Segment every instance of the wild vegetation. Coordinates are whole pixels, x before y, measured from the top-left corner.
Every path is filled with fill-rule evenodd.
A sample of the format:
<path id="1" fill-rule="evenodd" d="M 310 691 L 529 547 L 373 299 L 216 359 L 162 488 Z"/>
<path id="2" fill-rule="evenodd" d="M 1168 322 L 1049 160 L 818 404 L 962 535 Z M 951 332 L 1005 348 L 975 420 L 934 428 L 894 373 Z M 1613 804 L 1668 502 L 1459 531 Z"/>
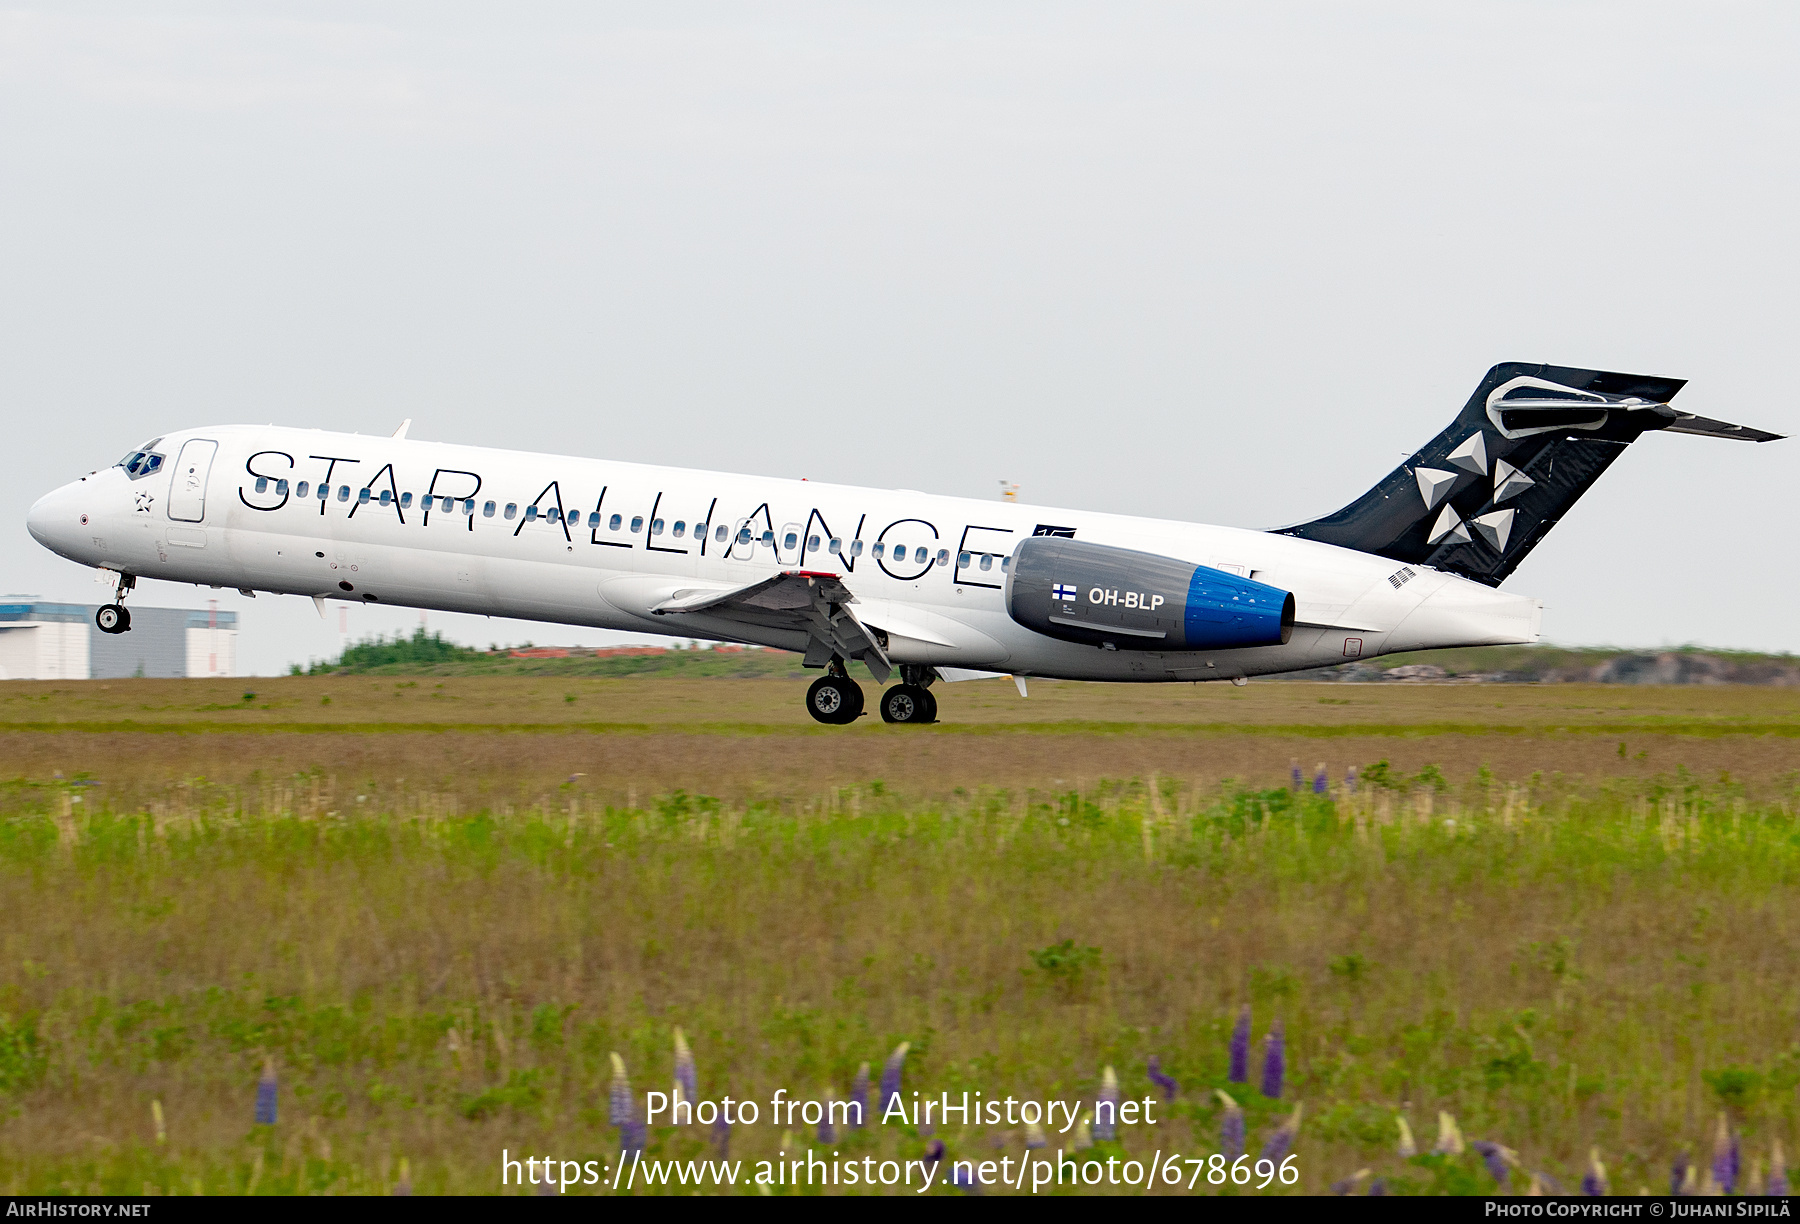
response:
<path id="1" fill-rule="evenodd" d="M 572 702 L 530 680 L 452 682 L 443 692 L 516 709 L 528 731 L 504 735 L 420 690 L 307 678 L 260 683 L 252 698 L 168 682 L 0 688 L 0 907 L 0 1185 L 11 1191 L 497 1191 L 501 1151 L 616 1161 L 623 1137 L 650 1157 L 822 1153 L 985 1159 L 1026 1152 L 1022 1126 L 886 1126 L 828 1136 L 802 1126 L 620 1128 L 609 1100 L 616 1052 L 636 1091 L 669 1090 L 681 1028 L 702 1098 L 841 1097 L 904 1041 L 904 1090 L 1058 1099 L 1092 1110 L 1112 1067 L 1124 1099 L 1164 1099 L 1155 1124 L 1050 1134 L 1048 1151 L 1092 1140 L 1085 1157 L 1210 1156 L 1242 1125 L 1253 1158 L 1292 1120 L 1299 1191 L 1469 1192 L 1580 1184 L 1597 1149 L 1611 1192 L 1664 1191 L 1682 1158 L 1704 1190 L 1738 1153 L 1734 1189 L 1771 1184 L 1775 1142 L 1795 1151 L 1800 1054 L 1800 831 L 1793 718 L 1767 691 L 1610 708 L 1580 688 L 1562 710 L 1525 703 L 1510 734 L 1469 734 L 1467 710 L 1384 688 L 1375 709 L 1318 704 L 1322 686 L 1251 687 L 1185 722 L 1131 690 L 1086 689 L 1088 723 L 1008 724 L 977 685 L 963 686 L 962 729 L 857 727 L 830 737 L 720 699 L 713 731 L 685 730 L 683 697 L 648 680 L 595 681 Z M 1527 759 L 1574 741 L 1587 753 L 1559 776 Z M 1263 1060 L 1279 1023 L 1282 1072 L 1266 1096 Z M 453 708 L 390 724 L 383 703 Z M 1250 764 L 1232 779 L 1215 772 L 1214 752 Z M 612 702 L 651 708 L 627 727 Z M 1418 1153 L 1400 1155 L 1402 1118 Z"/>

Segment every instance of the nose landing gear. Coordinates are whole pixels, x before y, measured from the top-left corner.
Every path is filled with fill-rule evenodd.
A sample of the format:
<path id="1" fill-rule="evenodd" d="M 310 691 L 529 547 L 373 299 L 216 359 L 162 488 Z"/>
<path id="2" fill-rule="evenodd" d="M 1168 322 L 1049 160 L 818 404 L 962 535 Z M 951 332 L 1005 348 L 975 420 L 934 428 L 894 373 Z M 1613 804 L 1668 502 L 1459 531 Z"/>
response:
<path id="1" fill-rule="evenodd" d="M 121 634 L 129 631 L 131 627 L 131 617 L 123 602 L 128 592 L 135 588 L 135 575 L 124 574 L 120 576 L 115 604 L 100 607 L 95 614 L 95 624 L 103 632 L 109 634 Z"/>

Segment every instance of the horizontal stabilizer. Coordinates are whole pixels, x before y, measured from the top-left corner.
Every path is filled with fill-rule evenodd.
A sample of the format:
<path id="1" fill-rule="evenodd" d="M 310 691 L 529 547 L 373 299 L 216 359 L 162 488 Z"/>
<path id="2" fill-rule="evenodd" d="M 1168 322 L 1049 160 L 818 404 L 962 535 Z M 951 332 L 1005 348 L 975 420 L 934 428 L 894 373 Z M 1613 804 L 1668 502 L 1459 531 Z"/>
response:
<path id="1" fill-rule="evenodd" d="M 1668 409 L 1674 418 L 1671 423 L 1663 427 L 1665 432 L 1757 442 L 1781 440 L 1786 436 L 1690 414 L 1684 414 Z"/>

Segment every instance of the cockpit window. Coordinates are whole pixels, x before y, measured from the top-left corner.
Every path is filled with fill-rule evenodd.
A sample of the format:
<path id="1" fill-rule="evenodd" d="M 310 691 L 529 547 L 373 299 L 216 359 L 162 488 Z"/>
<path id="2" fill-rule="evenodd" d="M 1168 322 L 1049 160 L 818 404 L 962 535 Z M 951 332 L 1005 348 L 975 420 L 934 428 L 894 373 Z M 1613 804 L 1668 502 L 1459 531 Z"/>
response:
<path id="1" fill-rule="evenodd" d="M 124 469 L 132 480 L 148 477 L 159 471 L 165 459 L 164 455 L 146 450 L 134 450 L 119 461 L 118 465 Z"/>

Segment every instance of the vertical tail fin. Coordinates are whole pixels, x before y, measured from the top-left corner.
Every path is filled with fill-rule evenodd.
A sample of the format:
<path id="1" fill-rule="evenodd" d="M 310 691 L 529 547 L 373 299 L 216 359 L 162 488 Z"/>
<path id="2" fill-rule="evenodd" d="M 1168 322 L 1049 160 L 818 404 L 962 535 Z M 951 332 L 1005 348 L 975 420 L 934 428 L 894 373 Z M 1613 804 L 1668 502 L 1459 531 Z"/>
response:
<path id="1" fill-rule="evenodd" d="M 1762 442 L 1781 436 L 1680 413 L 1668 405 L 1685 380 L 1519 363 L 1493 366 L 1450 426 L 1363 496 L 1336 513 L 1279 532 L 1448 571 L 1492 586 L 1501 583 L 1630 443 L 1646 432 L 1660 430 Z"/>

